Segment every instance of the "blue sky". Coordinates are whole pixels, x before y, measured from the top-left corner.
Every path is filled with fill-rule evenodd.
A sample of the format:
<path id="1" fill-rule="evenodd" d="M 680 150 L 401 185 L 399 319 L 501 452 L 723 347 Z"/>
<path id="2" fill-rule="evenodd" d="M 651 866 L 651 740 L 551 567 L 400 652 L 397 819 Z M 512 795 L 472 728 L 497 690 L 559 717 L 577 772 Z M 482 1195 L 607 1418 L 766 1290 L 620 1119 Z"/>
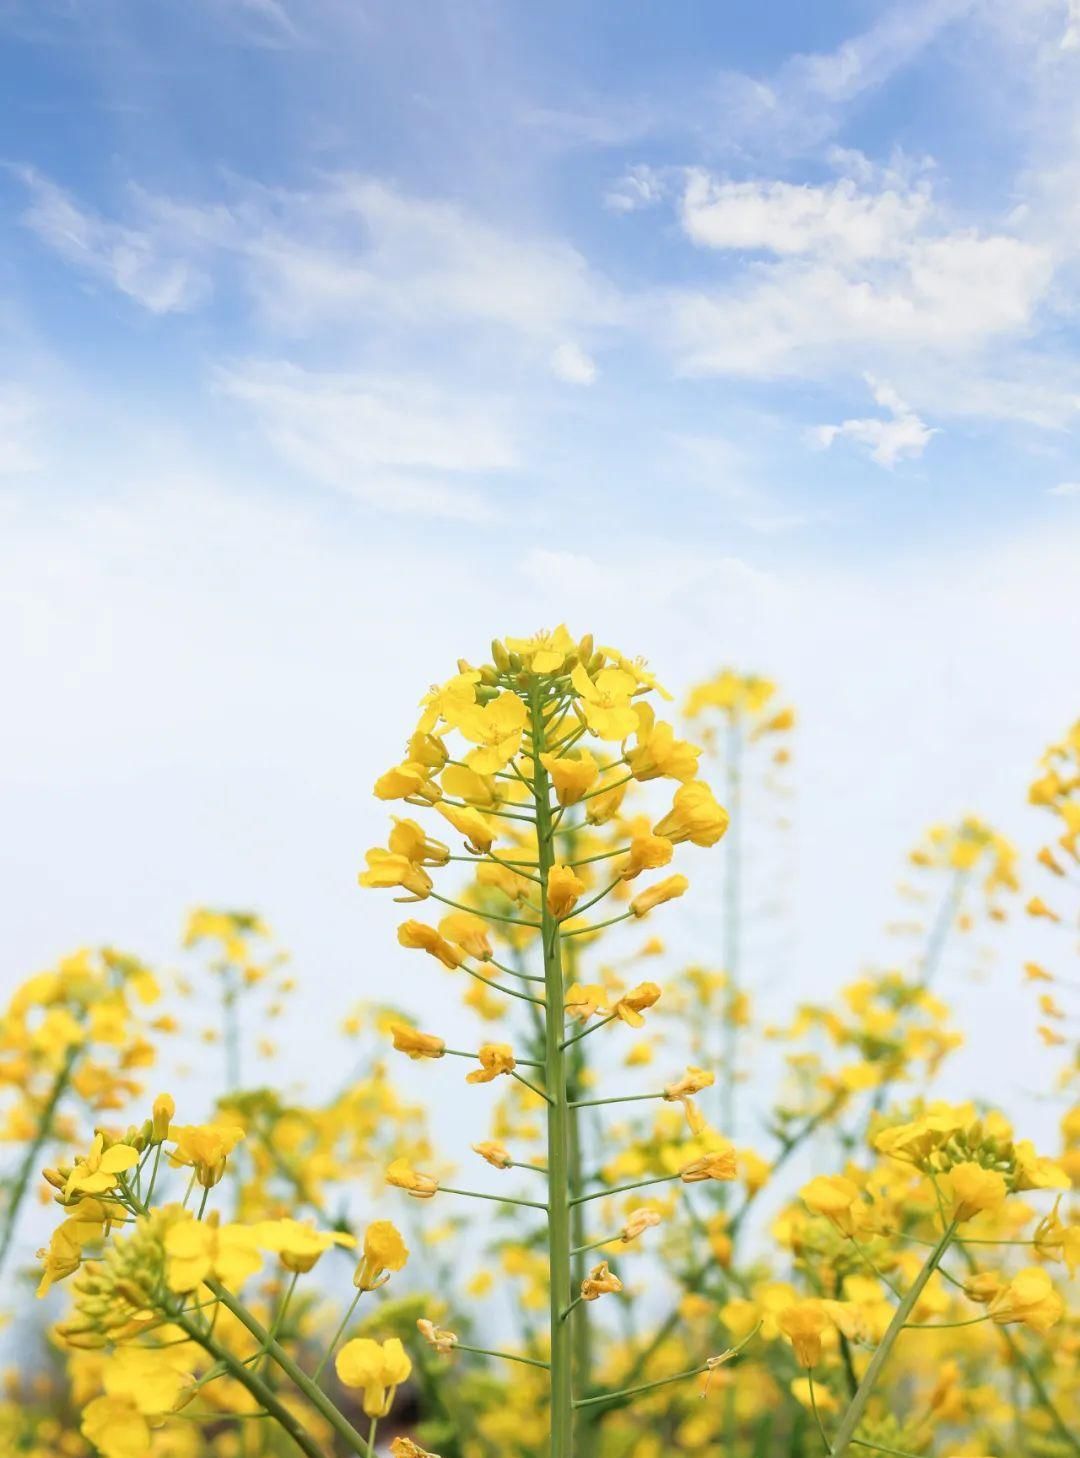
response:
<path id="1" fill-rule="evenodd" d="M 9 981 L 79 943 L 108 938 L 166 956 L 185 906 L 198 899 L 260 905 L 296 949 L 315 999 L 347 1001 L 366 947 L 396 955 L 390 910 L 359 904 L 354 869 L 384 829 L 369 783 L 397 755 L 420 691 L 497 632 L 524 633 L 561 619 L 649 657 L 677 688 L 727 662 L 774 674 L 802 711 L 801 876 L 791 888 L 800 986 L 836 984 L 873 953 L 902 853 L 930 819 L 979 810 L 1029 844 L 1023 790 L 1039 748 L 1077 715 L 1073 645 L 1080 627 L 1080 361 L 1080 8 L 1075 0 L 870 0 L 823 4 L 380 3 L 346 0 L 0 0 L 0 630 L 10 708 L 0 724 L 0 783 L 12 825 L 1 868 L 13 907 L 3 974 Z M 986 1070 L 1029 1007 L 1008 977 L 978 1046 Z"/>
<path id="2" fill-rule="evenodd" d="M 679 510 L 665 534 L 715 532 L 777 560 L 793 550 L 890 551 L 933 530 L 951 540 L 1076 516 L 1076 281 L 1079 19 L 1066 0 L 926 0 L 817 6 L 369 5 L 333 0 L 200 0 L 184 5 L 6 3 L 3 24 L 5 415 L 15 418 L 6 453 L 47 468 L 59 407 L 108 473 L 120 428 L 135 455 L 147 426 L 193 439 L 235 475 L 287 493 L 346 498 L 366 533 L 399 530 L 401 515 L 497 535 L 511 512 L 543 521 L 587 493 L 584 522 L 633 535 L 658 491 Z"/>

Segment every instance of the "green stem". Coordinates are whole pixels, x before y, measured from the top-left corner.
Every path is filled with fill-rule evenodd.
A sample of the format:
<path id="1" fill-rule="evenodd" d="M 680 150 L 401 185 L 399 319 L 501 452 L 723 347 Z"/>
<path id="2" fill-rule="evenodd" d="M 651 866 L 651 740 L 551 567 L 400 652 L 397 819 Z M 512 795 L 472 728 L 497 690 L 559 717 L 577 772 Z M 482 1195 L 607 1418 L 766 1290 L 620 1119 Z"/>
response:
<path id="1" fill-rule="evenodd" d="M 214 1278 L 207 1283 L 215 1296 L 267 1351 L 279 1367 L 346 1444 L 351 1452 L 362 1457 L 366 1452 L 365 1441 L 334 1404 L 278 1343 L 231 1293 Z M 314 1449 L 313 1458 L 325 1458 L 321 1449 Z"/>
<path id="2" fill-rule="evenodd" d="M 447 1193 L 465 1197 L 472 1198 L 542 1210 L 549 1209 L 545 1203 L 525 1200 L 518 1198 L 465 1190 L 457 1187 L 451 1187 L 440 1184 L 438 1188 L 441 1193 Z"/>
<path id="3" fill-rule="evenodd" d="M 58 1105 L 68 1086 L 78 1047 L 74 1044 L 68 1051 L 57 1073 L 43 1109 L 34 1140 L 29 1147 L 18 1172 L 6 1212 L 3 1233 L 0 1243 L 0 1267 L 4 1263 L 14 1238 L 19 1213 L 42 1151 L 52 1135 L 52 1126 Z"/>
<path id="4" fill-rule="evenodd" d="M 350 1321 L 362 1294 L 362 1290 L 357 1290 L 351 1303 L 326 1350 L 319 1362 L 313 1374 L 312 1380 L 318 1383 Z"/>
<path id="5" fill-rule="evenodd" d="M 548 1248 L 550 1297 L 550 1458 L 573 1458 L 572 1331 L 562 1314 L 570 1301 L 571 1281 L 570 1126 L 563 1033 L 565 1018 L 561 942 L 558 923 L 548 908 L 547 886 L 555 855 L 549 777 L 540 757 L 544 750 L 545 726 L 536 684 L 529 689 L 534 772 L 534 799 L 541 892 L 542 942 L 546 996 L 545 1017 L 545 1083 L 548 1094 L 547 1131 L 549 1186 Z"/>
<path id="6" fill-rule="evenodd" d="M 265 1412 L 274 1419 L 307 1458 L 325 1458 L 324 1449 L 305 1429 L 295 1414 L 277 1396 L 263 1378 L 242 1363 L 222 1345 L 183 1316 L 177 1316 L 174 1321 L 199 1345 L 240 1385 L 245 1388 Z M 364 1448 L 354 1446 L 351 1450 L 362 1458 Z"/>
<path id="7" fill-rule="evenodd" d="M 842 1458 L 851 1445 L 857 1428 L 876 1383 L 897 1339 L 907 1323 L 924 1289 L 943 1258 L 955 1232 L 956 1221 L 947 1226 L 941 1238 L 930 1254 L 909 1290 L 897 1308 L 880 1343 L 874 1352 L 861 1381 L 840 1425 L 832 1452 L 834 1458 Z"/>
<path id="8" fill-rule="evenodd" d="M 460 1342 L 456 1342 L 454 1349 L 532 1366 L 549 1371 L 549 1362 L 523 1355 L 502 1351 L 480 1348 Z"/>

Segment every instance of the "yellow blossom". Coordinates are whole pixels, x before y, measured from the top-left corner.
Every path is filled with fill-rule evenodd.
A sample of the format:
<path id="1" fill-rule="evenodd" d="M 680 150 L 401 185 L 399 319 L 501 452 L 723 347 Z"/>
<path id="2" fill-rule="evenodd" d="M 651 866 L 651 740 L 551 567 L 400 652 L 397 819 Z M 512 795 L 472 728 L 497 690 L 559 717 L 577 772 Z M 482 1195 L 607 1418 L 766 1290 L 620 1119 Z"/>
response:
<path id="1" fill-rule="evenodd" d="M 343 1386 L 363 1390 L 362 1406 L 366 1416 L 378 1419 L 389 1415 L 397 1387 L 411 1375 L 412 1365 L 399 1338 L 391 1338 L 381 1343 L 368 1338 L 355 1338 L 345 1343 L 336 1356 L 334 1367 Z"/>
<path id="2" fill-rule="evenodd" d="M 473 1084 L 490 1082 L 500 1075 L 511 1073 L 517 1064 L 511 1047 L 505 1044 L 485 1043 L 479 1049 L 477 1055 L 481 1066 L 467 1075 L 466 1081 Z"/>

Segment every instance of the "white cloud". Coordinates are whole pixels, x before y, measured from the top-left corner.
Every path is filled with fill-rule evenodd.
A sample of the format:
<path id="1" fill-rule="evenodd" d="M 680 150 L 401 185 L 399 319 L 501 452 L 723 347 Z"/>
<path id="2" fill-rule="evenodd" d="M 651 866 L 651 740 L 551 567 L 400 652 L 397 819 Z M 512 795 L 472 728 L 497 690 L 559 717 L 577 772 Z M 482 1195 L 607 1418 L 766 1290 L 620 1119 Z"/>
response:
<path id="1" fill-rule="evenodd" d="M 598 376 L 595 361 L 577 345 L 569 342 L 558 346 L 553 353 L 551 359 L 551 367 L 555 377 L 566 383 L 582 385 L 592 385 Z"/>
<path id="2" fill-rule="evenodd" d="M 153 314 L 165 314 L 193 309 L 207 293 L 206 276 L 160 233 L 109 221 L 81 208 L 68 193 L 30 167 L 17 170 L 33 199 L 21 219 L 46 245 L 75 268 L 126 295 Z"/>
<path id="3" fill-rule="evenodd" d="M 846 366 L 866 367 L 884 351 L 936 350 L 954 354 L 974 350 L 992 339 L 1026 332 L 1054 277 L 1054 255 L 1046 246 L 1002 233 L 944 229 L 928 210 L 926 194 L 860 194 L 850 181 L 830 190 L 801 190 L 777 183 L 707 191 L 707 182 L 692 178 L 691 206 L 683 211 L 686 227 L 711 246 L 735 246 L 736 237 L 781 254 L 775 261 L 750 261 L 714 289 L 677 290 L 660 302 L 660 325 L 687 373 L 754 376 L 807 375 L 842 360 Z M 907 229 L 895 234 L 885 223 L 890 216 Z"/>
<path id="4" fill-rule="evenodd" d="M 219 390 L 251 410 L 268 444 L 299 472 L 386 511 L 474 521 L 490 518 L 491 509 L 484 496 L 460 479 L 503 472 L 517 465 L 516 449 L 497 403 L 449 395 L 421 381 L 311 372 L 281 362 L 251 362 L 217 372 Z"/>
<path id="5" fill-rule="evenodd" d="M 1065 481 L 1049 488 L 1049 494 L 1060 497 L 1080 497 L 1080 481 Z"/>
<path id="6" fill-rule="evenodd" d="M 906 191 L 890 188 L 877 192 L 862 191 L 850 177 L 822 186 L 795 185 L 784 181 L 717 181 L 701 168 L 689 170 L 681 206 L 681 219 L 686 234 L 694 243 L 714 249 L 760 251 L 781 255 L 824 255 L 851 259 L 895 257 L 923 221 L 930 207 L 929 191 L 922 187 Z"/>
<path id="7" fill-rule="evenodd" d="M 868 376 L 868 382 L 876 403 L 888 412 L 886 416 L 847 419 L 838 425 L 820 425 L 811 432 L 812 441 L 826 450 L 838 439 L 847 439 L 867 448 L 872 459 L 882 466 L 891 468 L 904 458 L 917 458 L 922 454 L 936 430 L 927 427 L 890 385 Z"/>

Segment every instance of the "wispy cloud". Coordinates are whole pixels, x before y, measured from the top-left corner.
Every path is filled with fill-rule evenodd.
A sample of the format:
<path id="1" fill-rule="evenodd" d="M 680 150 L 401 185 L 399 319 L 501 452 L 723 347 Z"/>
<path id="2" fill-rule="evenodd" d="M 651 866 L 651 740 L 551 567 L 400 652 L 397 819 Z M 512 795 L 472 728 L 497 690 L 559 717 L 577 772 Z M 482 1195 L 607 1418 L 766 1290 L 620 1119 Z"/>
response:
<path id="1" fill-rule="evenodd" d="M 846 419 L 841 424 L 816 426 L 811 433 L 811 441 L 826 450 L 838 439 L 846 439 L 866 448 L 871 458 L 880 465 L 891 469 L 902 459 L 920 457 L 936 431 L 928 427 L 888 383 L 868 377 L 867 381 L 876 403 L 887 413 L 883 416 Z"/>
<path id="2" fill-rule="evenodd" d="M 305 476 L 330 486 L 383 511 L 477 522 L 493 515 L 489 500 L 467 483 L 474 477 L 489 477 L 518 465 L 518 453 L 508 427 L 500 421 L 500 408 L 493 402 L 447 395 L 421 380 L 360 377 L 338 373 L 306 371 L 285 363 L 255 361 L 218 371 L 218 389 L 250 411 L 270 447 Z"/>
<path id="3" fill-rule="evenodd" d="M 165 238 L 155 231 L 110 221 L 79 205 L 71 195 L 31 167 L 16 169 L 31 195 L 32 202 L 22 215 L 22 221 L 53 251 L 81 273 L 119 291 L 155 315 L 192 310 L 206 295 L 209 283 L 204 273 Z"/>
<path id="4" fill-rule="evenodd" d="M 1064 481 L 1049 488 L 1049 494 L 1054 496 L 1071 498 L 1074 497 L 1080 497 L 1080 481 Z"/>

